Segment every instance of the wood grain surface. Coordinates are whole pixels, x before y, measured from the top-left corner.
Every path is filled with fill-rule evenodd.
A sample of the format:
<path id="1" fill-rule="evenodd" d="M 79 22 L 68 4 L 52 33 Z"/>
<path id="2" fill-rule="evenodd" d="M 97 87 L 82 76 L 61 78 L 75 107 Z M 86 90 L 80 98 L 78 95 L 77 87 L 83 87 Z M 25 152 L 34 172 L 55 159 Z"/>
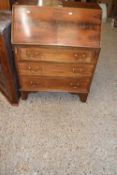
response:
<path id="1" fill-rule="evenodd" d="M 81 79 L 71 78 L 65 78 L 49 77 L 37 76 L 39 77 L 31 76 L 20 76 L 21 88 L 22 91 L 52 91 L 57 92 L 55 91 L 64 92 L 68 92 L 87 93 L 88 91 L 90 80 L 89 78 L 83 78 L 85 79 L 79 78 Z"/>
<path id="2" fill-rule="evenodd" d="M 96 48 L 100 47 L 100 43 L 101 23 L 101 10 L 97 9 L 77 8 L 57 8 L 49 7 L 27 6 L 14 6 L 13 11 L 13 15 L 12 36 L 12 43 L 15 44 L 21 44 L 46 45 L 57 46 L 88 47 L 92 48 L 90 47 Z"/>
<path id="3" fill-rule="evenodd" d="M 65 47 L 42 47 L 38 46 L 36 47 L 32 46 L 34 47 L 15 47 L 15 50 L 18 62 L 19 61 L 45 61 L 49 62 L 72 63 L 96 63 L 97 59 L 96 53 L 100 51 L 97 49 L 77 48 Z"/>

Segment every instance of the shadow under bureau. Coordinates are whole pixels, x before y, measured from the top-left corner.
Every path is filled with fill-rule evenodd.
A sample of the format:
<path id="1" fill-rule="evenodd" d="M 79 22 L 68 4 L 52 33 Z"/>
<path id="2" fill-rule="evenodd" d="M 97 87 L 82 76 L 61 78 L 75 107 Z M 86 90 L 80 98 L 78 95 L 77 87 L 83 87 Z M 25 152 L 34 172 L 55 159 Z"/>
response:
<path id="1" fill-rule="evenodd" d="M 15 59 L 18 75 L 20 86 L 21 95 L 23 99 L 26 99 L 29 92 L 40 91 L 69 92 L 74 94 L 78 94 L 82 102 L 86 101 L 95 69 L 100 50 L 100 44 L 101 22 L 101 11 L 98 5 L 94 5 L 90 8 L 83 3 L 80 7 L 74 8 L 67 7 L 55 8 L 49 7 L 27 6 L 21 6 L 21 5 L 13 7 L 12 28 L 12 43 L 14 47 Z"/>

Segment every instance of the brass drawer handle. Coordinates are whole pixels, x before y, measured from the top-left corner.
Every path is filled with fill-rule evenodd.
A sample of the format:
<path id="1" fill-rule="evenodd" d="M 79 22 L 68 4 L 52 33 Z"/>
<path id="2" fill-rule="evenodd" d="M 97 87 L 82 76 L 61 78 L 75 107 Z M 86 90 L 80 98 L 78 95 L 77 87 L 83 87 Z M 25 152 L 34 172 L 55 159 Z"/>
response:
<path id="1" fill-rule="evenodd" d="M 78 54 L 74 54 L 75 57 L 78 57 Z"/>
<path id="2" fill-rule="evenodd" d="M 73 73 L 77 72 L 76 71 L 76 68 L 73 68 Z"/>
<path id="3" fill-rule="evenodd" d="M 72 69 L 73 73 L 77 73 L 80 72 L 78 73 L 82 72 L 82 69 L 78 67 L 75 68 L 75 67 Z"/>
<path id="4" fill-rule="evenodd" d="M 29 82 L 32 86 L 33 82 L 32 81 Z"/>
<path id="5" fill-rule="evenodd" d="M 31 72 L 32 69 L 30 65 L 28 66 L 28 70 L 30 70 Z"/>
<path id="6" fill-rule="evenodd" d="M 28 65 L 27 69 L 31 72 L 38 72 L 39 70 L 39 68 L 34 70 L 31 66 L 32 65 Z"/>
<path id="7" fill-rule="evenodd" d="M 35 86 L 40 85 L 38 84 L 40 83 L 31 81 L 28 83 L 32 86 Z"/>
<path id="8" fill-rule="evenodd" d="M 73 55 L 77 58 L 86 58 L 87 56 L 87 54 L 85 53 L 78 53 Z"/>
<path id="9" fill-rule="evenodd" d="M 74 88 L 75 89 L 79 88 L 80 87 L 80 83 L 75 83 L 77 84 L 71 83 L 70 82 L 70 86 Z"/>
<path id="10" fill-rule="evenodd" d="M 86 54 L 84 52 L 82 55 L 82 58 L 86 58 Z"/>
<path id="11" fill-rule="evenodd" d="M 40 57 L 41 55 L 40 51 L 37 51 L 32 49 L 30 50 L 26 49 L 25 51 L 25 55 L 30 58 Z"/>

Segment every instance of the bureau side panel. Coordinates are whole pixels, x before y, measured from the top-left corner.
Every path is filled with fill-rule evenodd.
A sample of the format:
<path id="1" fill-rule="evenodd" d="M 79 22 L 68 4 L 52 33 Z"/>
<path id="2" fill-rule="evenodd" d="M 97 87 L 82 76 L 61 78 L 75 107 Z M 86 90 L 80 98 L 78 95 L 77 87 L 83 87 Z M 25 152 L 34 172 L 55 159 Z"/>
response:
<path id="1" fill-rule="evenodd" d="M 1 45 L 0 48 L 1 46 L 0 53 L 0 60 L 2 69 L 1 70 L 1 75 L 3 72 L 4 76 L 4 80 L 5 82 L 4 86 L 1 86 L 1 90 L 3 93 L 12 104 L 17 104 L 18 102 L 19 96 L 18 87 L 18 83 L 17 81 L 15 67 L 13 57 L 12 49 L 10 41 L 10 25 L 8 28 L 7 27 L 1 35 L 0 33 L 0 41 Z"/>

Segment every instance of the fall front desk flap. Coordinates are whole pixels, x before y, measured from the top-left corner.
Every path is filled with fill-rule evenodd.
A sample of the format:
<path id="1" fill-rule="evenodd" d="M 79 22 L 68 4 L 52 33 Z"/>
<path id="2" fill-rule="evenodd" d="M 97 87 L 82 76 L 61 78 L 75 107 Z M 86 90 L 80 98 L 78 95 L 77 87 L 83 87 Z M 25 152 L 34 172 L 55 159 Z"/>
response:
<path id="1" fill-rule="evenodd" d="M 101 23 L 101 10 L 97 5 L 90 8 L 91 7 L 86 8 L 85 3 L 83 4 L 85 5 L 76 8 L 66 7 L 50 7 L 28 6 L 16 5 L 13 7 L 12 26 L 12 43 L 15 44 L 44 45 L 44 46 L 48 45 L 57 46 L 64 46 L 83 47 L 100 48 Z"/>

